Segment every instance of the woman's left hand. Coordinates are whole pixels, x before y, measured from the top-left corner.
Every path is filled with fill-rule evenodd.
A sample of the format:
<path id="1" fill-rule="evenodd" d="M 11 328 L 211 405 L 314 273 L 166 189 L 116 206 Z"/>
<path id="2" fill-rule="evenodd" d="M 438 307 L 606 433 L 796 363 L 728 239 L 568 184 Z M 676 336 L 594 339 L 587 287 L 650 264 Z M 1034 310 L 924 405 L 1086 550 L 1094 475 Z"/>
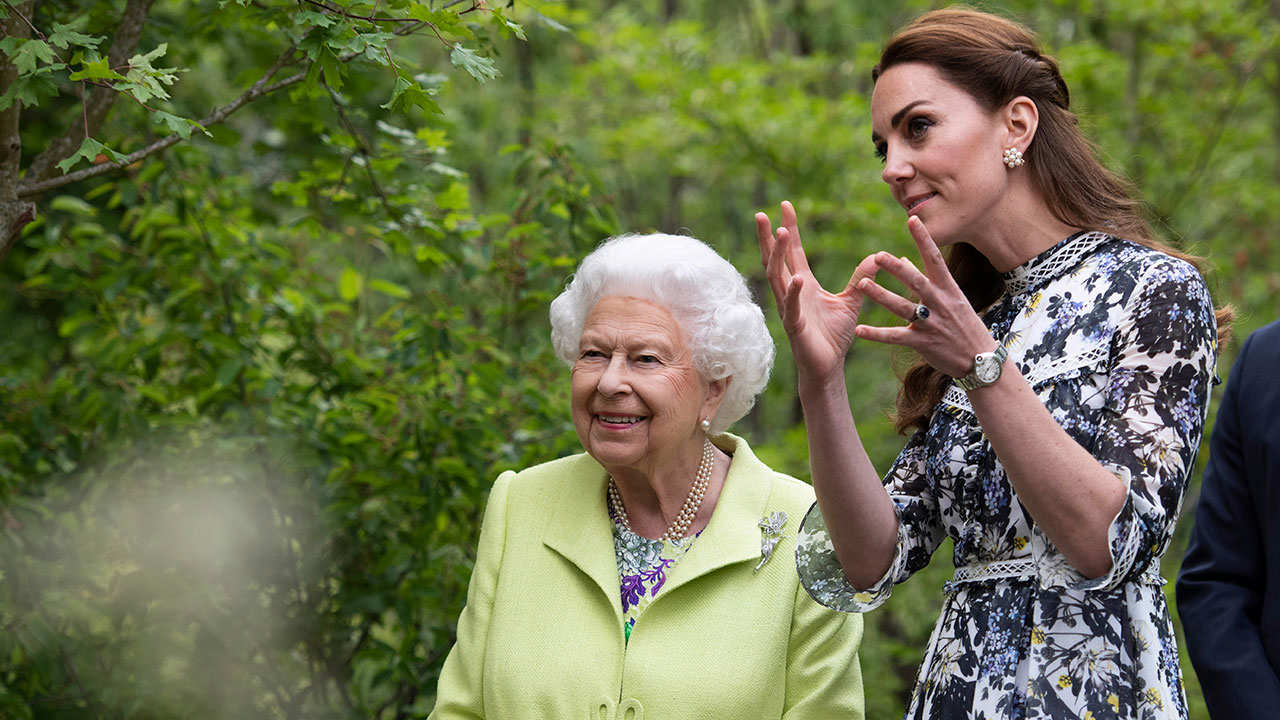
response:
<path id="1" fill-rule="evenodd" d="M 883 251 L 872 255 L 876 268 L 888 272 L 916 294 L 928 311 L 927 317 L 916 315 L 917 303 L 886 289 L 869 278 L 860 281 L 857 287 L 866 297 L 908 321 L 907 326 L 881 327 L 859 324 L 855 329 L 856 336 L 867 340 L 904 346 L 914 349 L 934 368 L 953 377 L 962 377 L 972 371 L 975 354 L 994 350 L 997 344 L 952 277 L 938 248 L 922 221 L 915 215 L 908 218 L 908 228 L 921 254 L 924 270 L 923 274 L 908 260 Z"/>

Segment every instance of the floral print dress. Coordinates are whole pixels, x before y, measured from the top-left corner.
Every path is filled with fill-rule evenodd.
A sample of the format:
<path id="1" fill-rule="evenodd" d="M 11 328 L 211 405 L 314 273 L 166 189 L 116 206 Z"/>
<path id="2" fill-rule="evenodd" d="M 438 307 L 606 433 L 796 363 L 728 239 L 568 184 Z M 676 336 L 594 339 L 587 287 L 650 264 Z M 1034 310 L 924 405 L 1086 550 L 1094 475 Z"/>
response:
<path id="1" fill-rule="evenodd" d="M 852 588 L 836 560 L 822 515 L 815 504 L 802 523 L 795 556 L 802 583 L 816 601 L 840 611 L 864 612 L 883 604 L 894 586 L 925 566 L 944 537 L 952 538 L 957 577 L 944 588 L 944 603 L 917 676 L 906 718 L 1161 720 L 1188 717 L 1174 634 L 1158 574 L 1159 562 L 1170 541 L 1201 434 L 1214 377 L 1216 329 L 1213 306 L 1202 277 L 1187 262 L 1102 233 L 1080 233 L 1063 241 L 1005 275 L 1005 294 L 984 313 L 984 321 L 1057 422 L 1127 487 L 1126 501 L 1108 529 L 1112 568 L 1104 577 L 1088 579 L 1072 568 L 1020 503 L 964 392 L 952 385 L 934 411 L 927 428 L 914 434 L 883 479 L 900 519 L 897 551 L 885 576 L 864 592 Z"/>

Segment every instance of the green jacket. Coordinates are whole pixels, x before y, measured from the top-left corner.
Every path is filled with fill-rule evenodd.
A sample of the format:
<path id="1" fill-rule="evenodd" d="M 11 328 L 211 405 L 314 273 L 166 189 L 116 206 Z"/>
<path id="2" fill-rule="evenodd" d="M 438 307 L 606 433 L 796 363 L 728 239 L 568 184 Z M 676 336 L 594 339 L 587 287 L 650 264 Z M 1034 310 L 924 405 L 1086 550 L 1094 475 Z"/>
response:
<path id="1" fill-rule="evenodd" d="M 862 616 L 832 612 L 815 603 L 799 584 L 794 559 L 796 529 L 814 499 L 810 486 L 765 467 L 742 439 L 726 434 L 712 440 L 734 458 L 710 523 L 636 622 L 629 644 L 624 643 L 620 585 L 605 498 L 606 472 L 590 456 L 576 455 L 500 476 L 491 491 L 465 607 L 458 621 L 457 641 L 443 666 L 433 718 L 645 720 L 792 718 L 863 718 L 863 692 L 856 652 L 862 635 Z M 762 543 L 761 519 L 776 510 L 787 513 L 781 541 L 757 573 Z"/>

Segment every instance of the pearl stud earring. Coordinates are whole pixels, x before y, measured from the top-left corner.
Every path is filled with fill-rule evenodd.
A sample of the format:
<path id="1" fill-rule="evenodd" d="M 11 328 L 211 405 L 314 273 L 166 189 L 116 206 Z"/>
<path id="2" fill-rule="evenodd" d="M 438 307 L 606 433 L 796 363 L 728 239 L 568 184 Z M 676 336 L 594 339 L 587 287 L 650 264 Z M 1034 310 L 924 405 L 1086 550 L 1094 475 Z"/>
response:
<path id="1" fill-rule="evenodd" d="M 700 426 L 704 433 L 709 432 L 711 425 L 709 418 L 703 418 L 700 423 Z"/>
<path id="2" fill-rule="evenodd" d="M 1025 163 L 1023 153 L 1015 147 L 1009 147 L 1004 150 L 1003 155 L 1003 161 L 1007 168 L 1012 169 L 1023 166 Z"/>

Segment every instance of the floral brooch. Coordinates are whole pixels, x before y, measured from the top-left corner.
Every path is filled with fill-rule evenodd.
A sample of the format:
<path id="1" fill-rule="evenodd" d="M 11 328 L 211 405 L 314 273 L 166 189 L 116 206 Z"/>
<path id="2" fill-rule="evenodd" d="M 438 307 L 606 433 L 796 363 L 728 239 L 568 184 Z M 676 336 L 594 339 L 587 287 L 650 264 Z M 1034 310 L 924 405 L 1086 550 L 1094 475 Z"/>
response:
<path id="1" fill-rule="evenodd" d="M 761 568 L 771 557 L 775 548 L 782 537 L 782 530 L 786 523 L 788 517 L 786 512 L 780 511 L 770 513 L 759 521 L 758 526 L 761 531 L 761 559 L 752 572 L 758 572 Z"/>

